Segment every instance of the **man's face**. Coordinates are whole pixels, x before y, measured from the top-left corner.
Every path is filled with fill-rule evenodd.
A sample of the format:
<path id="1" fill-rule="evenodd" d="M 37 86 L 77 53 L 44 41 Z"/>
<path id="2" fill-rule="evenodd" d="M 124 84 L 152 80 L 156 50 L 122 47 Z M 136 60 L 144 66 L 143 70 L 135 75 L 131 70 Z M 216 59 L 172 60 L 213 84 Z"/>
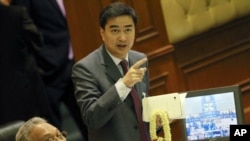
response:
<path id="1" fill-rule="evenodd" d="M 118 58 L 123 59 L 124 59 L 128 52 L 132 47 L 134 42 L 135 36 L 135 26 L 133 21 L 131 17 L 126 15 L 122 16 L 119 16 L 108 20 L 106 26 L 105 24 L 105 29 L 100 28 L 100 33 L 103 41 L 107 50 L 113 55 Z"/>
<path id="2" fill-rule="evenodd" d="M 30 141 L 66 141 L 66 139 L 61 133 L 58 129 L 50 124 L 46 123 L 41 123 L 39 124 L 32 128 L 32 129 L 29 136 L 30 137 Z"/>

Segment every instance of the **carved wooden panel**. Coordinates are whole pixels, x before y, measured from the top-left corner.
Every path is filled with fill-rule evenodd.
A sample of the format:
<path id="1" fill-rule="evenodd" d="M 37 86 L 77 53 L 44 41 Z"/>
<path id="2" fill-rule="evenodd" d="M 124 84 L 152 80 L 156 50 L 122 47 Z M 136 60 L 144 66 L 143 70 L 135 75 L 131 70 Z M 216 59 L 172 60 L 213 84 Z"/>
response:
<path id="1" fill-rule="evenodd" d="M 175 53 L 174 51 L 175 64 L 177 65 L 181 75 L 185 86 L 184 89 L 187 90 L 192 90 L 208 88 L 224 86 L 237 84 L 241 87 L 243 105 L 245 113 L 245 119 L 246 123 L 250 123 L 250 104 L 248 99 L 250 98 L 250 35 L 250 26 L 249 28 L 250 20 L 250 16 L 249 16 L 234 21 L 230 23 L 217 28 L 195 37 L 186 40 L 182 42 L 175 45 Z"/>
<path id="2" fill-rule="evenodd" d="M 186 82 L 189 89 L 194 89 L 201 88 L 201 83 L 204 88 L 213 87 L 223 86 L 227 85 L 238 84 L 239 82 L 248 78 L 247 76 L 250 76 L 250 67 L 246 66 L 246 61 L 250 61 L 250 49 L 249 51 L 250 41 L 249 44 L 243 44 L 240 46 L 230 46 L 232 47 L 226 49 L 222 49 L 219 51 L 214 51 L 213 53 L 207 54 L 202 57 L 198 59 L 183 65 L 181 67 L 185 76 L 186 76 Z"/>

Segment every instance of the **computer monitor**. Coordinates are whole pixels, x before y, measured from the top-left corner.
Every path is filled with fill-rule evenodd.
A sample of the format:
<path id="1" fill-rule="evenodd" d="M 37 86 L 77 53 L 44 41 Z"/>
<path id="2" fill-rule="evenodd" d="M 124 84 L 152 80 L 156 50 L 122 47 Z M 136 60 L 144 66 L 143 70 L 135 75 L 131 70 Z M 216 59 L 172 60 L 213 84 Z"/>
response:
<path id="1" fill-rule="evenodd" d="M 228 87 L 223 87 L 208 89 L 193 91 L 188 91 L 186 96 L 184 105 L 185 113 L 186 117 L 182 120 L 183 124 L 184 141 L 229 141 L 230 137 L 230 125 L 244 124 L 244 116 L 242 104 L 242 100 L 241 93 L 238 86 L 226 86 Z"/>

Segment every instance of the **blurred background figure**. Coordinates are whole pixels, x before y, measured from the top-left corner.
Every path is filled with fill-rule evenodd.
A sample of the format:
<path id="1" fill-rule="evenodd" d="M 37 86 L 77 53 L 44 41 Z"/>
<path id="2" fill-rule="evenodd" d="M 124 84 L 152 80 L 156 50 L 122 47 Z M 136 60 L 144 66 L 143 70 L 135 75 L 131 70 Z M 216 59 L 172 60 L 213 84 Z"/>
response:
<path id="1" fill-rule="evenodd" d="M 62 117 L 60 107 L 62 103 L 67 107 L 75 122 L 81 132 L 83 137 L 87 140 L 87 131 L 81 117 L 80 109 L 76 102 L 74 95 L 74 89 L 73 84 L 71 78 L 71 71 L 74 61 L 70 43 L 70 39 L 66 17 L 62 1 L 52 0 L 12 0 L 12 5 L 21 5 L 26 7 L 29 12 L 31 17 L 42 34 L 43 38 L 43 44 L 42 48 L 39 53 L 36 57 L 38 65 L 42 71 L 41 74 L 46 87 L 45 89 L 50 103 L 49 105 L 51 110 L 51 117 L 47 120 L 61 130 L 62 128 Z"/>
<path id="2" fill-rule="evenodd" d="M 1 48 L 0 63 L 1 68 L 0 71 L 0 110 L 1 114 L 0 119 L 0 125 L 16 120 L 26 120 L 34 116 L 48 117 L 48 103 L 47 98 L 43 91 L 44 89 L 42 80 L 38 71 L 34 56 L 37 54 L 41 46 L 41 36 L 33 22 L 30 18 L 25 8 L 18 6 L 9 6 L 11 0 L 0 0 L 0 50 Z"/>

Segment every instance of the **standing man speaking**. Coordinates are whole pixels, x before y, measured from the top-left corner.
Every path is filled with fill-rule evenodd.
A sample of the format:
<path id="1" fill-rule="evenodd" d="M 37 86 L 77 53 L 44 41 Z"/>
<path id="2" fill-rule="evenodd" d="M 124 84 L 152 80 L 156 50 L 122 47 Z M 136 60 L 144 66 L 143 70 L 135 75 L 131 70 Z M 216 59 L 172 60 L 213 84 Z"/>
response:
<path id="1" fill-rule="evenodd" d="M 135 28 L 137 21 L 137 17 L 134 10 L 129 6 L 120 2 L 116 2 L 110 4 L 102 10 L 99 16 L 100 34 L 104 43 L 100 47 L 76 63 L 73 68 L 72 77 L 75 88 L 75 96 L 81 109 L 83 119 L 88 128 L 88 133 L 89 141 L 150 141 L 147 125 L 142 120 L 142 106 L 141 101 L 142 97 L 142 93 L 148 93 L 149 85 L 149 81 L 148 64 L 146 55 L 143 53 L 131 50 L 135 39 Z"/>

